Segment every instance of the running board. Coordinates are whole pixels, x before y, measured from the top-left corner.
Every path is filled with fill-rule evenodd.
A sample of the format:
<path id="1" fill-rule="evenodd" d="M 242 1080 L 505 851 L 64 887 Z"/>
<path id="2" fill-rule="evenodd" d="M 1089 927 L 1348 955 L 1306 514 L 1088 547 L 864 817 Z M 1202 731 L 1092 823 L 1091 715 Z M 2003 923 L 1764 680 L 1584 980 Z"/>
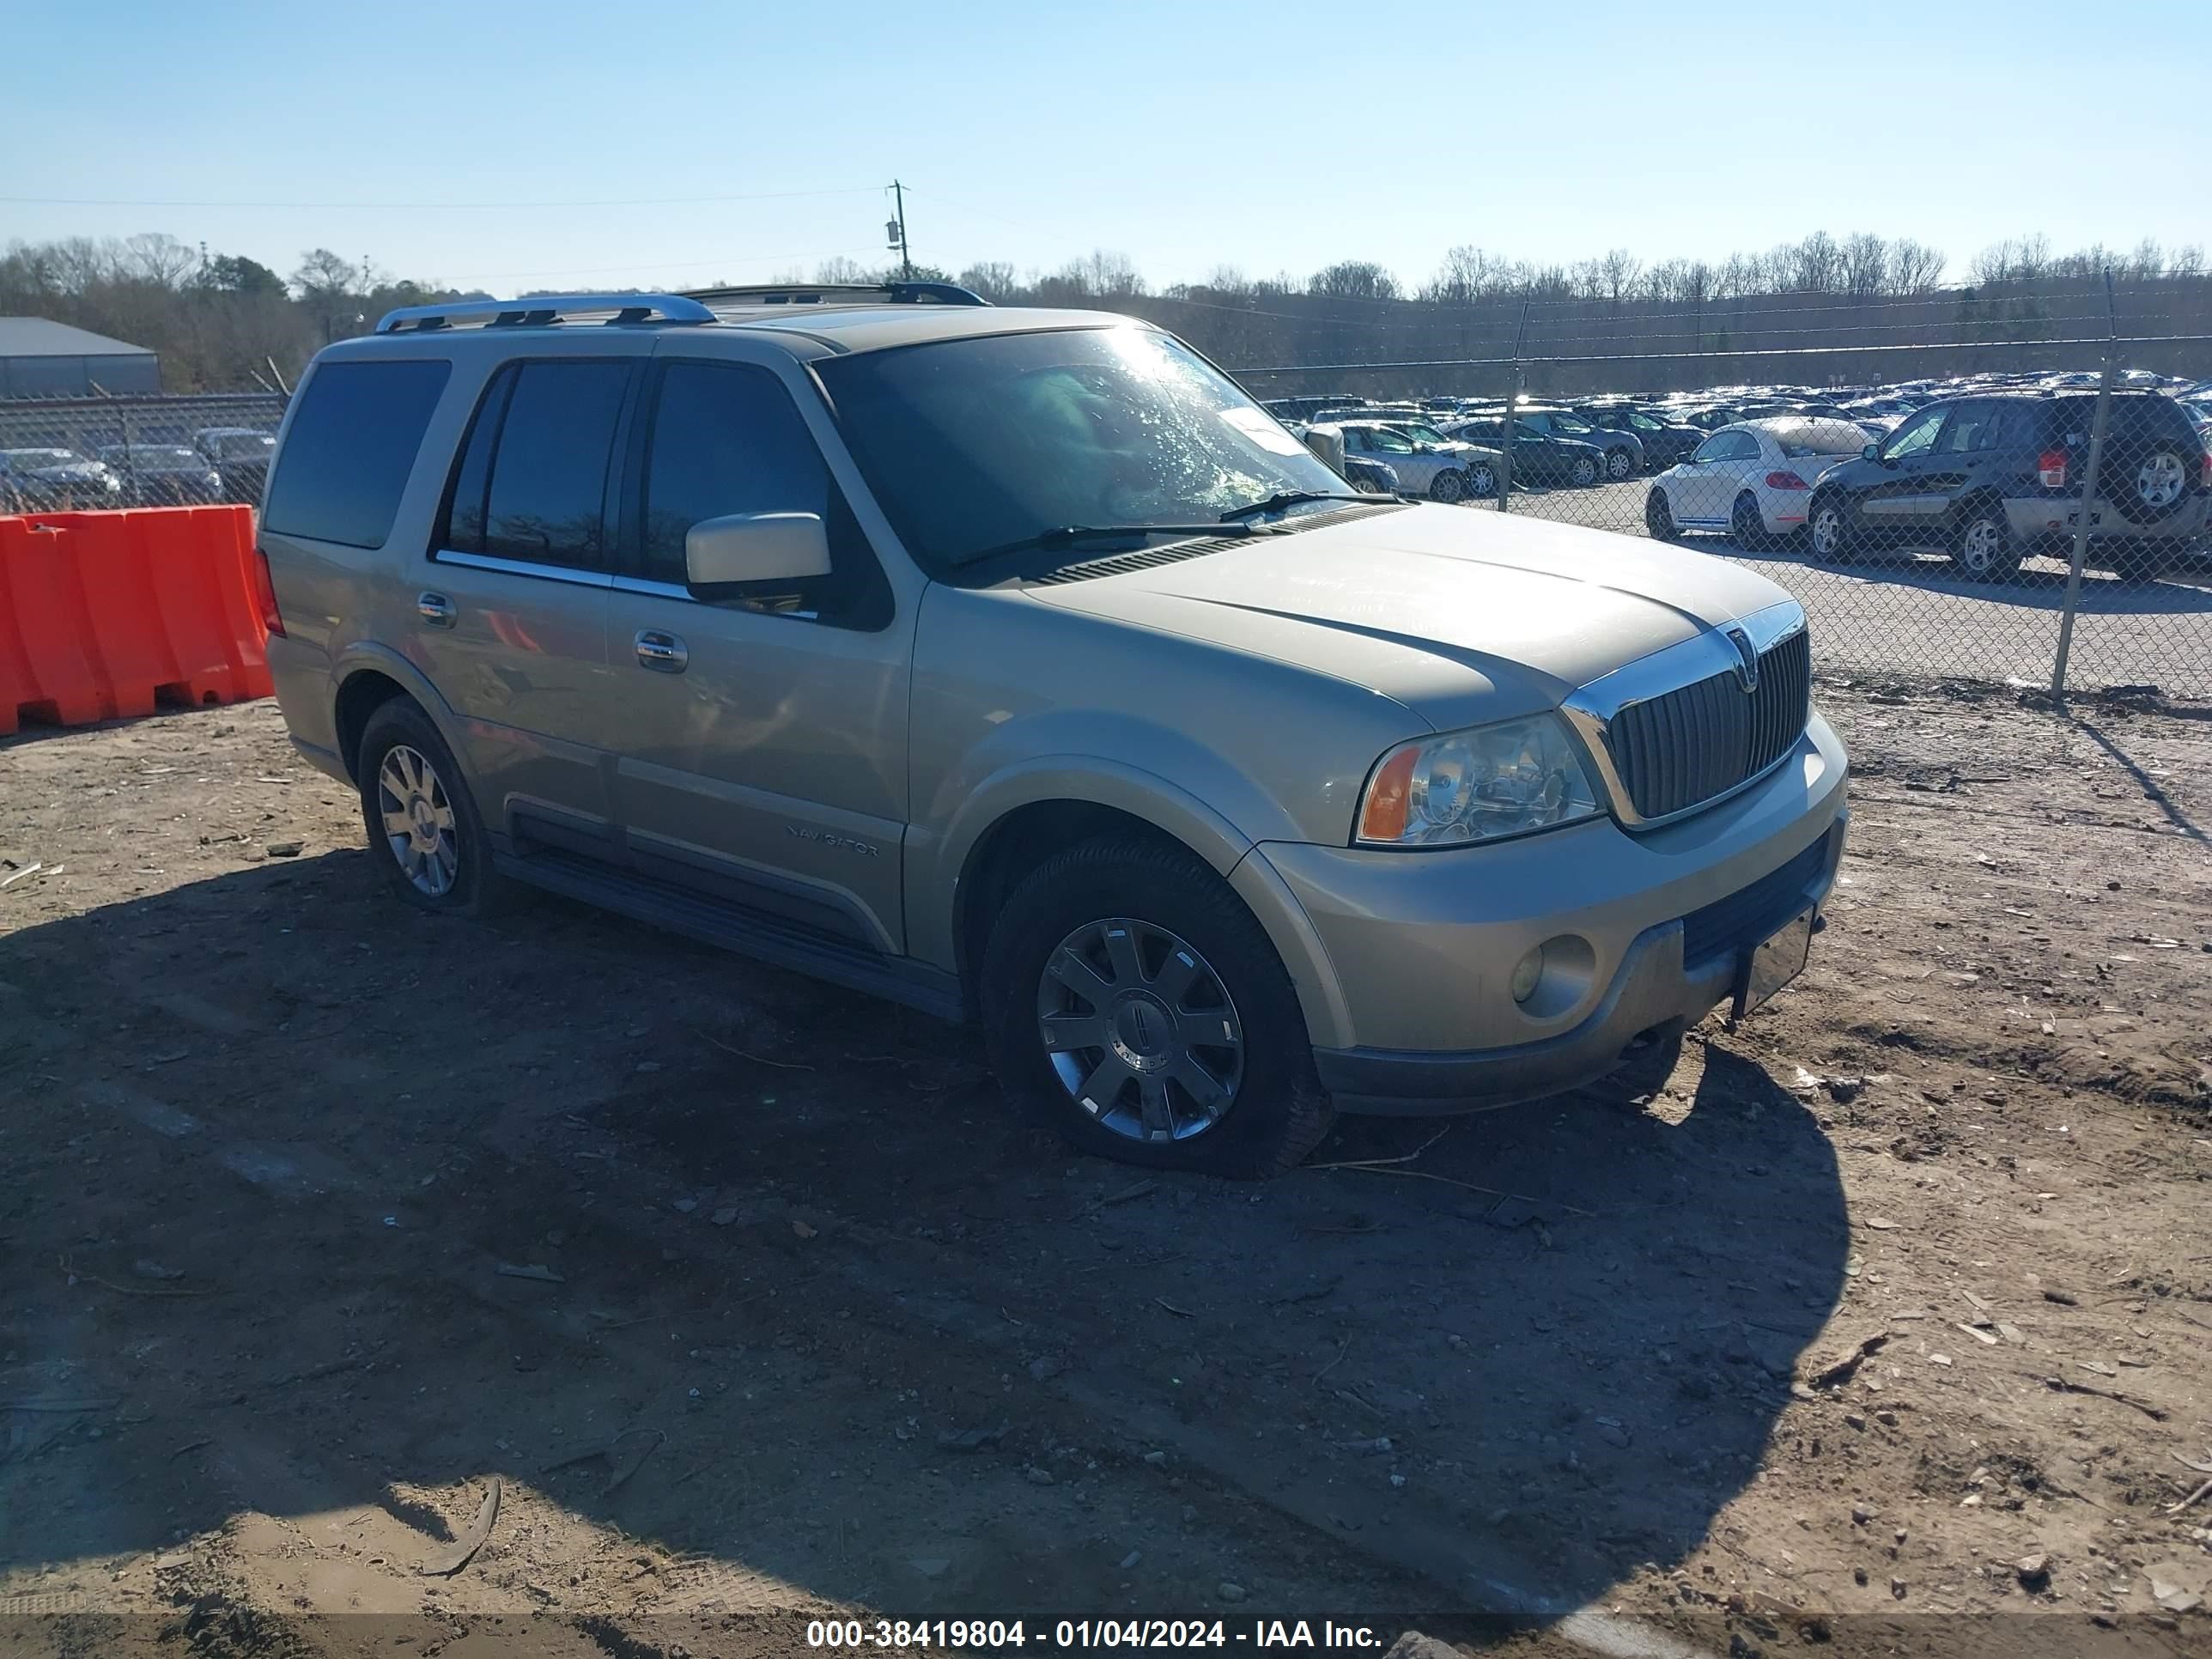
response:
<path id="1" fill-rule="evenodd" d="M 515 879 L 756 960 L 900 1003 L 945 1019 L 961 1023 L 969 1014 L 958 976 L 909 958 L 893 957 L 697 890 L 625 872 L 586 856 L 553 850 L 538 850 L 526 854 L 495 854 L 495 868 Z"/>

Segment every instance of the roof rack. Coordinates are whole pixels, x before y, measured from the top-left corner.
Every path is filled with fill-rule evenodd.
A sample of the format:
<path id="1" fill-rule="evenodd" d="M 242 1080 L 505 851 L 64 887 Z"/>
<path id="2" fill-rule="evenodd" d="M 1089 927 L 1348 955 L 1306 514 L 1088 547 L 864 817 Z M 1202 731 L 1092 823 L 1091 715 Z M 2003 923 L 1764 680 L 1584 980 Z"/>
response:
<path id="1" fill-rule="evenodd" d="M 869 303 L 918 304 L 925 301 L 963 306 L 988 306 L 990 302 L 968 289 L 949 283 L 929 281 L 893 281 L 877 283 L 778 284 L 732 286 L 682 291 L 682 299 L 704 302 L 737 302 L 766 306 Z"/>
<path id="2" fill-rule="evenodd" d="M 667 323 L 693 325 L 714 322 L 714 314 L 692 297 L 665 294 L 581 294 L 533 296 L 521 300 L 465 300 L 394 309 L 380 318 L 374 332 L 432 331 L 451 328 L 457 321 L 477 321 L 487 327 L 535 326 L 555 324 L 569 315 L 612 313 L 605 319 L 608 325 L 635 325 L 658 318 Z"/>

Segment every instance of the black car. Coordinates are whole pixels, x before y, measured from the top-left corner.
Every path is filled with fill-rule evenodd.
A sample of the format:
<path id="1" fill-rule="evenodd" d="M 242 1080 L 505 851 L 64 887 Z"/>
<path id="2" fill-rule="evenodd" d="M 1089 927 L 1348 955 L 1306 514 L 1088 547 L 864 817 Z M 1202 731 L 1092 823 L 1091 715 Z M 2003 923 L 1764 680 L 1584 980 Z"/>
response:
<path id="1" fill-rule="evenodd" d="M 1941 400 L 1917 410 L 1881 442 L 1821 477 L 1808 507 L 1808 542 L 1814 557 L 1836 561 L 1879 548 L 1935 547 L 1946 550 L 1966 573 L 1983 580 L 2006 580 L 2030 552 L 2069 557 L 2079 517 L 2096 398 L 2084 392 L 2001 391 Z M 2150 578 L 2177 564 L 2205 529 L 2212 502 L 2212 452 L 2178 404 L 2163 392 L 2120 391 L 2114 393 L 2090 530 L 2088 562 L 2131 577 Z"/>
<path id="2" fill-rule="evenodd" d="M 1698 428 L 1628 404 L 1576 404 L 1574 412 L 1595 426 L 1607 430 L 1624 430 L 1632 433 L 1641 441 L 1648 469 L 1656 471 L 1680 464 L 1692 453 L 1707 434 Z"/>
<path id="3" fill-rule="evenodd" d="M 1510 461 L 1511 477 L 1516 483 L 1568 483 L 1584 486 L 1595 484 L 1605 477 L 1605 452 L 1596 444 L 1552 437 L 1535 432 L 1516 419 Z M 1504 432 L 1503 417 L 1479 417 L 1443 426 L 1440 430 L 1449 438 L 1492 448 L 1501 448 Z"/>
<path id="4" fill-rule="evenodd" d="M 191 447 L 161 443 L 130 443 L 103 447 L 100 452 L 100 461 L 121 477 L 125 505 L 155 506 L 213 504 L 224 500 L 222 477 L 205 459 Z"/>
<path id="5" fill-rule="evenodd" d="M 121 480 L 106 466 L 63 447 L 0 448 L 0 514 L 106 508 L 123 505 Z"/>
<path id="6" fill-rule="evenodd" d="M 240 427 L 203 428 L 193 434 L 191 447 L 214 469 L 220 479 L 223 500 L 258 506 L 264 491 L 270 458 L 275 447 L 274 435 L 262 429 Z"/>

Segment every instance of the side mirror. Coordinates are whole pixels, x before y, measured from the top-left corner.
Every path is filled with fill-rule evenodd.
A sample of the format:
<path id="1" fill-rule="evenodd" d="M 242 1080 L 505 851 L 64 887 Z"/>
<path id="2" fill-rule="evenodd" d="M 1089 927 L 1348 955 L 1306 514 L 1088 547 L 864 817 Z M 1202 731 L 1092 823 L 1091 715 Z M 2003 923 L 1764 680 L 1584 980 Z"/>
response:
<path id="1" fill-rule="evenodd" d="M 830 574 L 831 567 L 824 522 L 820 514 L 802 512 L 736 514 L 704 520 L 692 526 L 686 535 L 686 582 L 695 598 L 709 600 L 742 598 L 766 585 L 789 585 Z"/>
<path id="2" fill-rule="evenodd" d="M 1878 461 L 1880 458 L 1880 446 L 1876 443 L 1869 442 L 1862 449 L 1861 459 L 1869 461 Z"/>

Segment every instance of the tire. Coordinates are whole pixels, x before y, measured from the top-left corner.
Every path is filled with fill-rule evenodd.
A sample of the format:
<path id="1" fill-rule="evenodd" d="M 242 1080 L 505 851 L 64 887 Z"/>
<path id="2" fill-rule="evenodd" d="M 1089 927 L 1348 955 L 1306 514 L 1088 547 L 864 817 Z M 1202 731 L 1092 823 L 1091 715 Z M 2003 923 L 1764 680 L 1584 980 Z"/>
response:
<path id="1" fill-rule="evenodd" d="M 1496 495 L 1498 488 L 1496 471 L 1492 465 L 1485 461 L 1474 461 L 1466 470 L 1468 495 L 1476 499 L 1486 499 Z"/>
<path id="2" fill-rule="evenodd" d="M 2100 480 L 2100 494 L 2126 521 L 2141 526 L 2154 525 L 2179 513 L 2193 492 L 2193 469 L 2202 465 L 2201 456 L 2192 456 L 2172 439 L 2153 438 L 2114 445 L 2115 453 L 2106 465 L 2112 468 Z"/>
<path id="3" fill-rule="evenodd" d="M 517 889 L 493 866 L 490 843 L 459 766 L 428 715 L 404 696 L 385 702 L 372 714 L 363 732 L 356 767 L 370 857 L 393 892 L 419 910 L 478 918 L 495 914 L 510 905 Z"/>
<path id="4" fill-rule="evenodd" d="M 1741 551 L 1754 553 L 1767 550 L 1771 539 L 1755 496 L 1749 490 L 1739 493 L 1732 507 L 1730 524 L 1732 538 Z"/>
<path id="5" fill-rule="evenodd" d="M 1261 1180 L 1295 1168 L 1324 1137 L 1334 1114 L 1316 1076 L 1297 993 L 1262 927 L 1227 884 L 1186 849 L 1135 835 L 1103 836 L 1054 854 L 1029 875 L 1002 905 L 984 951 L 979 983 L 985 1042 L 994 1069 L 1008 1097 L 1083 1152 L 1152 1168 Z M 1194 1018 L 1236 1037 L 1232 1044 L 1184 1041 Z M 1195 1075 L 1212 1097 L 1209 1107 L 1184 1079 Z M 1047 1040 L 1048 1022 L 1065 1033 L 1058 1045 Z M 1078 1047 L 1080 1036 L 1097 1033 L 1105 1041 Z M 1184 988 L 1170 984 L 1181 960 Z"/>
<path id="6" fill-rule="evenodd" d="M 1596 459 L 1588 456 L 1579 456 L 1573 460 L 1571 476 L 1572 483 L 1579 487 L 1589 487 L 1596 484 L 1599 476 L 1599 466 Z"/>
<path id="7" fill-rule="evenodd" d="M 1961 573 L 1972 580 L 1988 582 L 2008 582 L 2019 574 L 2022 556 L 2002 507 L 1995 502 L 1983 501 L 1971 505 L 1952 541 L 1951 556 Z"/>
<path id="8" fill-rule="evenodd" d="M 1807 548 L 1815 561 L 1838 564 L 1850 562 L 1859 552 L 1859 538 L 1850 525 L 1841 496 L 1832 494 L 1814 498 L 1808 514 L 1807 528 Z"/>
<path id="9" fill-rule="evenodd" d="M 1664 491 L 1655 488 L 1647 494 L 1644 515 L 1647 532 L 1655 540 L 1670 542 L 1675 540 L 1680 533 L 1675 526 L 1669 501 Z"/>
<path id="10" fill-rule="evenodd" d="M 1467 493 L 1466 479 L 1459 471 L 1447 468 L 1440 471 L 1432 480 L 1429 493 L 1431 500 L 1445 503 L 1455 503 L 1462 500 Z"/>
<path id="11" fill-rule="evenodd" d="M 1634 459 L 1630 451 L 1624 447 L 1608 449 L 1606 454 L 1606 474 L 1611 482 L 1622 482 L 1632 477 L 1637 470 Z"/>

